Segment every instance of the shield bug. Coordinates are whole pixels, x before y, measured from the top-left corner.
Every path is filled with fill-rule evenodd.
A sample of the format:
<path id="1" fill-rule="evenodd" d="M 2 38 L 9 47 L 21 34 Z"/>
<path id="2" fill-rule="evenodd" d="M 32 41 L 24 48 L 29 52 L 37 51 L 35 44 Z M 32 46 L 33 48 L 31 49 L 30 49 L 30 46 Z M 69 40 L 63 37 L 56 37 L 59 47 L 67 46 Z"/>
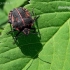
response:
<path id="1" fill-rule="evenodd" d="M 33 10 L 32 13 L 34 17 L 33 19 L 30 13 L 27 9 L 20 7 L 18 8 L 16 8 L 11 11 L 10 10 L 8 21 L 10 23 L 11 27 L 11 31 L 9 32 L 17 30 L 18 32 L 15 36 L 16 39 L 18 35 L 22 32 L 26 35 L 28 35 L 30 32 L 30 30 L 33 30 L 33 34 L 34 32 L 35 34 L 36 30 L 35 28 L 32 28 L 34 21 L 40 16 L 34 16 Z"/>

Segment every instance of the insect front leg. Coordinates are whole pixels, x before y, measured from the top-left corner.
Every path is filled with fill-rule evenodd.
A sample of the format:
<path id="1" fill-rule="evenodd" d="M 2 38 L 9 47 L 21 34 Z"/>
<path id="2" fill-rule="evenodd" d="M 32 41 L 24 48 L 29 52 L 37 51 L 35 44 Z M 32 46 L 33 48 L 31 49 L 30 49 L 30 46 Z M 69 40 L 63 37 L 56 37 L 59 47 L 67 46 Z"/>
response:
<path id="1" fill-rule="evenodd" d="M 33 7 L 31 14 L 33 17 L 34 15 L 34 21 L 36 21 L 40 16 L 41 15 L 37 15 L 34 13 L 34 9 Z"/>
<path id="2" fill-rule="evenodd" d="M 32 7 L 31 16 L 34 16 L 35 15 L 34 11 L 34 7 L 33 9 Z"/>
<path id="3" fill-rule="evenodd" d="M 35 16 L 34 17 L 34 21 L 35 21 L 41 16 L 39 15 Z"/>

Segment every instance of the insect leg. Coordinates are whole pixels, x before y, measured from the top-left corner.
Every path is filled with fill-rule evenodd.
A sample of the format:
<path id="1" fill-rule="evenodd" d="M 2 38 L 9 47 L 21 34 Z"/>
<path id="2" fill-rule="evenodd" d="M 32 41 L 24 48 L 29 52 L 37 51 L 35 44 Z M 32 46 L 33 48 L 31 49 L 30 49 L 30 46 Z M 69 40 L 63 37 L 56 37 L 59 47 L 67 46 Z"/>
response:
<path id="1" fill-rule="evenodd" d="M 35 15 L 34 11 L 34 7 L 33 9 L 32 7 L 31 16 L 34 16 Z"/>
<path id="2" fill-rule="evenodd" d="M 19 31 L 13 38 L 14 38 L 14 45 L 16 43 L 18 36 L 22 31 L 23 30 Z"/>
<path id="3" fill-rule="evenodd" d="M 15 38 L 17 39 L 18 35 L 22 32 L 24 28 L 23 28 L 16 34 Z"/>
<path id="4" fill-rule="evenodd" d="M 15 38 L 19 37 L 17 36 L 23 31 L 20 31 L 16 34 Z"/>
<path id="5" fill-rule="evenodd" d="M 14 45 L 15 44 L 17 40 L 17 36 L 21 33 L 19 31 L 14 38 L 13 36 L 14 41 Z"/>
<path id="6" fill-rule="evenodd" d="M 31 13 L 33 17 L 34 15 L 34 21 L 36 21 L 40 16 L 38 14 L 37 17 L 35 13 L 34 12 L 34 8 L 32 8 L 32 12 Z"/>
<path id="7" fill-rule="evenodd" d="M 34 21 L 35 21 L 41 16 L 38 15 L 36 16 L 34 16 Z"/>
<path id="8" fill-rule="evenodd" d="M 33 10 L 35 9 L 32 9 L 32 14 L 34 17 L 34 21 L 37 22 L 37 19 L 41 16 L 39 15 L 35 15 L 35 14 Z M 36 29 L 34 28 L 30 28 L 34 30 L 34 33 L 38 33 L 40 34 L 39 29 L 38 30 L 38 32 L 36 32 Z M 37 27 L 38 28 L 38 25 L 36 23 Z"/>

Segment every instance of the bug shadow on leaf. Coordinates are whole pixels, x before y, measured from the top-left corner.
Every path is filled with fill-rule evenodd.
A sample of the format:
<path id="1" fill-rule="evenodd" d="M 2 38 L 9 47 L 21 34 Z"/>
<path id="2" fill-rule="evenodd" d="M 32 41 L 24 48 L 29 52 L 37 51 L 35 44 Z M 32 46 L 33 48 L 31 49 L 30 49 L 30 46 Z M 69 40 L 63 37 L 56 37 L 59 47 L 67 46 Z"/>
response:
<path id="1" fill-rule="evenodd" d="M 29 56 L 33 58 L 39 57 L 38 56 L 39 51 L 40 52 L 42 48 L 42 44 L 40 42 L 40 38 L 35 34 L 29 34 L 28 36 L 24 35 L 17 39 L 17 44 L 21 50 L 24 55 Z"/>
<path id="2" fill-rule="evenodd" d="M 42 49 L 42 45 L 40 41 L 41 38 L 39 30 L 37 28 L 38 34 L 34 34 L 30 33 L 29 35 L 24 35 L 22 32 L 17 39 L 16 43 L 14 44 L 18 44 L 17 45 L 20 49 L 24 55 L 29 56 L 34 59 L 35 58 L 37 58 L 39 53 Z M 17 34 L 16 33 L 15 31 L 13 37 Z M 37 24 L 36 26 L 38 27 Z"/>

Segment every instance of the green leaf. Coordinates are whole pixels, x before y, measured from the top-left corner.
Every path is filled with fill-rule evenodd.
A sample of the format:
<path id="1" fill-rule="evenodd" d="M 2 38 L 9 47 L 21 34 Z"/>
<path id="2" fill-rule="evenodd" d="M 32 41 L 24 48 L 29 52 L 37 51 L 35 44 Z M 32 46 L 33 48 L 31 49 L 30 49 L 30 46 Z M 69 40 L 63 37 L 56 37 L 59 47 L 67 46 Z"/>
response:
<path id="1" fill-rule="evenodd" d="M 49 3 L 45 2 L 35 2 L 37 1 L 33 2 L 35 3 L 31 2 L 32 3 L 27 5 L 24 7 L 30 10 L 34 9 L 35 13 L 38 15 L 39 14 L 48 13 L 61 12 L 69 12 L 70 11 L 70 7 L 68 6 L 70 6 L 70 2 L 63 1 L 59 1 L 47 2 Z M 64 7 L 65 7 L 65 8 L 64 9 Z"/>
<path id="2" fill-rule="evenodd" d="M 22 33 L 21 33 L 19 38 L 18 36 L 17 42 L 14 44 L 13 45 L 14 40 L 13 38 L 16 34 L 18 31 L 10 34 L 9 35 L 5 34 L 11 30 L 9 23 L 5 23 L 7 24 L 5 25 L 3 30 L 1 30 L 0 39 L 0 70 L 70 70 L 70 40 L 69 41 L 70 35 L 70 18 L 69 20 L 70 16 L 69 7 L 70 3 L 69 0 L 62 1 L 58 1 L 58 0 L 57 1 L 51 0 L 52 1 L 46 0 L 30 0 L 30 4 L 26 3 L 26 5 L 25 6 L 25 2 L 29 2 L 24 0 L 23 1 L 21 0 L 21 2 L 19 1 L 14 1 L 16 0 L 12 1 L 11 0 L 12 3 L 16 3 L 16 7 L 15 4 L 13 5 L 9 5 L 5 4 L 4 7 L 4 11 L 8 13 L 11 9 L 15 8 L 23 4 L 25 8 L 27 8 L 30 12 L 31 14 L 32 8 L 35 14 L 36 15 L 40 15 L 40 16 L 34 24 L 36 28 L 37 29 L 35 30 L 40 32 L 37 34 L 32 34 L 30 33 L 29 35 L 25 35 Z M 9 2 L 11 1 L 10 0 L 5 1 L 8 2 Z M 61 10 L 60 7 L 63 7 Z M 68 8 L 65 8 L 66 7 Z"/>
<path id="3" fill-rule="evenodd" d="M 51 1 L 47 0 L 30 0 L 30 3 L 42 2 L 55 2 L 55 0 L 50 0 Z M 57 1 L 61 1 L 64 2 L 62 1 L 70 2 L 70 0 L 56 0 Z"/>
<path id="4" fill-rule="evenodd" d="M 58 69 L 65 70 L 69 70 L 70 69 L 69 65 L 68 67 L 70 60 L 69 59 L 70 53 L 69 55 L 70 43 L 69 45 L 70 41 L 69 43 L 70 39 L 69 41 L 70 35 L 69 37 L 70 31 L 70 19 L 68 19 L 59 29 L 55 34 L 56 35 L 52 35 L 54 36 L 45 44 L 43 49 L 40 53 L 39 57 L 45 60 L 46 62 L 48 59 L 49 63 L 51 61 L 52 62 L 50 67 L 49 68 L 53 70 L 60 70 Z"/>
<path id="5" fill-rule="evenodd" d="M 4 6 L 4 9 L 7 13 L 7 15 L 10 11 L 11 10 L 14 8 L 18 7 L 22 5 L 25 5 L 27 1 L 28 0 L 20 0 L 22 1 L 18 0 L 17 1 L 15 0 L 6 0 L 6 2 Z"/>
<path id="6" fill-rule="evenodd" d="M 4 24 L 6 22 L 8 18 L 5 13 L 1 8 L 0 11 L 0 26 Z"/>

